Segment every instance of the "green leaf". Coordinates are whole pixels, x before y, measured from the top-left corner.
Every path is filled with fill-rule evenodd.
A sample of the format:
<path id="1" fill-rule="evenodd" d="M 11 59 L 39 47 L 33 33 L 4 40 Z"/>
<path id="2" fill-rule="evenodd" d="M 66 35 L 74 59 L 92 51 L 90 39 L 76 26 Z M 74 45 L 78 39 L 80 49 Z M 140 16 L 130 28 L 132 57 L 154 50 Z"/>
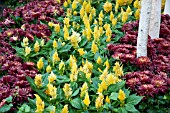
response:
<path id="1" fill-rule="evenodd" d="M 127 111 L 134 112 L 138 112 L 138 110 L 133 106 L 135 105 L 129 104 L 125 104 L 125 107 Z"/>
<path id="2" fill-rule="evenodd" d="M 108 97 L 112 100 L 117 100 L 118 96 L 118 93 L 112 92 L 114 93 L 110 93 L 112 94 Z"/>
<path id="3" fill-rule="evenodd" d="M 74 99 L 70 102 L 73 107 L 78 109 L 82 109 L 81 100 L 80 98 L 76 98 Z"/>
<path id="4" fill-rule="evenodd" d="M 72 97 L 76 96 L 79 92 L 79 87 L 72 95 Z"/>
<path id="5" fill-rule="evenodd" d="M 6 112 L 10 110 L 10 108 L 14 105 L 10 104 L 8 105 L 6 104 L 0 108 L 0 113 Z"/>
<path id="6" fill-rule="evenodd" d="M 115 84 L 109 86 L 108 91 L 111 92 L 115 92 L 120 90 L 118 89 L 122 89 L 125 85 L 125 81 L 120 81 L 122 82 L 119 82 Z"/>
<path id="7" fill-rule="evenodd" d="M 135 105 L 139 103 L 143 97 L 134 95 L 131 95 L 127 98 L 126 103 L 129 104 Z"/>
<path id="8" fill-rule="evenodd" d="M 11 102 L 12 102 L 12 96 L 9 96 L 9 97 L 5 99 L 8 103 Z"/>
<path id="9" fill-rule="evenodd" d="M 118 113 L 128 113 L 126 109 L 124 107 L 120 107 L 119 109 L 118 107 Z"/>
<path id="10" fill-rule="evenodd" d="M 62 47 L 58 52 L 60 53 L 67 52 L 71 49 L 72 45 L 66 45 Z"/>

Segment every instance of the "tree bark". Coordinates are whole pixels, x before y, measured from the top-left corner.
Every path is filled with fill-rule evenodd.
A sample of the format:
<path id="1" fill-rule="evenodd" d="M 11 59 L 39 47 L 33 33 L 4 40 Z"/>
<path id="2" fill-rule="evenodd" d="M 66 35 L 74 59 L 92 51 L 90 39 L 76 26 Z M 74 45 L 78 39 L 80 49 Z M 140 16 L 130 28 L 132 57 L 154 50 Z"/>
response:
<path id="1" fill-rule="evenodd" d="M 147 46 L 148 40 L 149 28 L 150 20 L 152 5 L 152 0 L 142 0 L 141 10 L 139 24 L 138 34 L 137 43 L 137 57 L 146 56 L 147 56 Z"/>
<path id="2" fill-rule="evenodd" d="M 164 14 L 166 14 L 170 15 L 170 0 L 166 0 L 164 12 Z"/>
<path id="3" fill-rule="evenodd" d="M 161 17 L 161 8 L 162 0 L 152 0 L 152 5 L 151 18 L 149 30 L 149 35 L 150 35 L 152 39 L 157 38 L 159 38 L 160 27 Z"/>

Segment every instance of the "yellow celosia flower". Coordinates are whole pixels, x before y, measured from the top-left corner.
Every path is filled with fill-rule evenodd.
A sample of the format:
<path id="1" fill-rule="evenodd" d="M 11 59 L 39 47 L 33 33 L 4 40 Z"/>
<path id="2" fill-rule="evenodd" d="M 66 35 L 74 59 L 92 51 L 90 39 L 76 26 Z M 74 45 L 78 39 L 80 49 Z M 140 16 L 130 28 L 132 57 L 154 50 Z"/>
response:
<path id="1" fill-rule="evenodd" d="M 112 19 L 112 24 L 114 27 L 117 23 L 117 18 L 113 18 L 115 19 Z"/>
<path id="2" fill-rule="evenodd" d="M 103 8 L 104 6 L 104 11 L 108 12 L 107 13 L 111 11 L 112 11 L 112 3 L 111 3 L 107 1 L 104 5 Z"/>
<path id="3" fill-rule="evenodd" d="M 100 35 L 99 30 L 97 25 L 96 27 L 95 25 L 93 34 L 94 38 L 94 41 L 97 42 L 101 39 L 99 39 Z"/>
<path id="4" fill-rule="evenodd" d="M 57 88 L 51 84 L 49 82 L 47 85 L 47 90 L 45 92 L 47 95 L 51 96 L 51 99 L 55 99 L 57 96 Z"/>
<path id="5" fill-rule="evenodd" d="M 83 5 L 84 9 L 88 3 L 87 4 L 86 0 L 84 0 Z"/>
<path id="6" fill-rule="evenodd" d="M 69 61 L 69 65 L 71 68 L 76 61 L 77 63 L 77 61 L 74 55 L 70 55 Z"/>
<path id="7" fill-rule="evenodd" d="M 118 76 L 116 77 L 121 76 L 123 75 L 123 66 L 120 66 L 119 62 L 116 62 L 114 67 L 113 68 L 114 73 L 115 71 L 115 76 Z"/>
<path id="8" fill-rule="evenodd" d="M 69 112 L 68 109 L 68 105 L 65 105 L 61 112 L 62 113 L 68 113 Z"/>
<path id="9" fill-rule="evenodd" d="M 70 19 L 65 17 L 64 20 L 64 25 L 65 23 L 66 27 L 69 27 L 70 26 L 69 21 L 70 23 Z"/>
<path id="10" fill-rule="evenodd" d="M 63 70 L 64 72 L 65 68 L 65 65 L 63 61 L 61 61 L 59 65 L 59 70 Z"/>
<path id="11" fill-rule="evenodd" d="M 49 84 L 50 83 L 52 83 L 55 79 L 56 81 L 56 76 L 52 71 L 48 77 Z"/>
<path id="12" fill-rule="evenodd" d="M 94 41 L 92 43 L 91 50 L 95 55 L 98 50 L 98 48 Z"/>
<path id="13" fill-rule="evenodd" d="M 88 86 L 86 82 L 85 81 L 81 88 L 80 98 L 81 97 L 82 98 L 88 90 Z"/>
<path id="14" fill-rule="evenodd" d="M 106 40 L 106 42 L 110 42 L 111 40 L 111 36 L 108 36 Z"/>
<path id="15" fill-rule="evenodd" d="M 119 81 L 118 77 L 117 77 L 112 74 L 108 74 L 107 78 L 106 76 L 106 82 L 109 84 L 107 85 L 115 84 Z"/>
<path id="16" fill-rule="evenodd" d="M 72 68 L 71 66 L 71 68 L 70 80 L 73 82 L 73 81 L 77 81 L 78 72 L 77 65 L 74 61 L 73 66 Z"/>
<path id="17" fill-rule="evenodd" d="M 128 5 L 131 4 L 133 0 L 116 0 L 116 4 L 117 2 L 120 6 L 124 5 Z"/>
<path id="18" fill-rule="evenodd" d="M 104 64 L 109 70 L 110 66 L 110 65 L 108 60 L 108 58 Z"/>
<path id="19" fill-rule="evenodd" d="M 72 9 L 71 8 L 67 8 L 67 11 L 66 16 L 68 17 L 72 16 Z"/>
<path id="20" fill-rule="evenodd" d="M 100 26 L 99 29 L 100 36 L 103 35 L 103 27 Z"/>
<path id="21" fill-rule="evenodd" d="M 65 6 L 63 7 L 68 7 L 68 4 L 66 0 L 63 5 Z"/>
<path id="22" fill-rule="evenodd" d="M 110 24 L 106 24 L 103 26 L 106 31 L 108 27 L 109 28 L 110 28 Z"/>
<path id="23" fill-rule="evenodd" d="M 89 22 L 92 22 L 93 17 L 91 13 L 89 15 Z"/>
<path id="24" fill-rule="evenodd" d="M 25 48 L 25 55 L 26 57 L 29 53 L 30 55 L 31 49 L 31 48 L 27 46 Z"/>
<path id="25" fill-rule="evenodd" d="M 78 12 L 77 14 L 77 11 L 74 11 L 73 14 L 75 16 L 77 16 Z"/>
<path id="26" fill-rule="evenodd" d="M 100 56 L 99 55 L 96 62 L 100 65 L 102 62 L 102 60 Z"/>
<path id="27" fill-rule="evenodd" d="M 74 1 L 72 3 L 72 8 L 74 11 L 77 7 L 77 3 L 78 2 Z"/>
<path id="28" fill-rule="evenodd" d="M 38 41 L 36 41 L 36 43 L 34 45 L 34 51 L 37 52 L 40 50 L 40 46 Z"/>
<path id="29" fill-rule="evenodd" d="M 102 88 L 101 84 L 98 84 L 98 91 L 96 92 L 101 93 L 103 92 L 103 88 Z"/>
<path id="30" fill-rule="evenodd" d="M 85 14 L 84 8 L 82 7 L 80 11 L 80 16 L 82 19 Z"/>
<path id="31" fill-rule="evenodd" d="M 85 48 L 79 48 L 78 51 L 80 55 L 81 56 L 85 54 L 84 49 Z"/>
<path id="32" fill-rule="evenodd" d="M 91 9 L 91 6 L 89 2 L 85 7 L 85 9 L 86 13 L 90 13 Z"/>
<path id="33" fill-rule="evenodd" d="M 58 45 L 56 40 L 54 40 L 53 43 L 53 48 L 57 48 Z"/>
<path id="34" fill-rule="evenodd" d="M 52 72 L 50 71 L 52 70 L 50 65 L 49 64 L 46 68 L 46 72 L 48 73 Z"/>
<path id="35" fill-rule="evenodd" d="M 108 85 L 105 80 L 102 80 L 101 85 L 101 86 L 103 90 L 107 90 L 108 86 Z"/>
<path id="36" fill-rule="evenodd" d="M 28 46 L 30 44 L 28 42 L 28 38 L 26 37 L 23 38 L 23 43 L 24 47 Z"/>
<path id="37" fill-rule="evenodd" d="M 60 25 L 59 24 L 55 24 L 55 29 L 54 29 L 56 33 L 60 32 Z"/>
<path id="38" fill-rule="evenodd" d="M 93 7 L 91 11 L 92 16 L 95 17 L 96 15 L 96 9 Z"/>
<path id="39" fill-rule="evenodd" d="M 60 61 L 60 57 L 59 59 L 57 51 L 55 51 L 52 57 L 53 63 L 58 62 L 56 61 Z"/>
<path id="40" fill-rule="evenodd" d="M 108 96 L 106 96 L 105 102 L 109 103 L 110 105 L 110 100 Z"/>
<path id="41" fill-rule="evenodd" d="M 69 34 L 68 29 L 66 27 L 64 30 L 64 39 L 65 41 L 68 40 Z"/>
<path id="42" fill-rule="evenodd" d="M 120 101 L 124 101 L 126 97 L 125 93 L 123 93 L 125 92 L 120 89 L 119 91 L 118 98 Z"/>
<path id="43" fill-rule="evenodd" d="M 136 8 L 140 7 L 139 6 L 139 0 L 135 0 L 134 4 L 132 5 Z"/>
<path id="44" fill-rule="evenodd" d="M 111 38 L 112 34 L 112 31 L 110 27 L 110 24 L 109 26 L 106 30 L 106 36 L 109 37 L 110 36 Z"/>
<path id="45" fill-rule="evenodd" d="M 44 46 L 45 41 L 44 40 L 43 38 L 40 43 L 42 47 L 43 46 Z"/>
<path id="46" fill-rule="evenodd" d="M 42 86 L 42 75 L 40 74 L 36 74 L 34 81 L 34 82 L 38 88 Z"/>
<path id="47" fill-rule="evenodd" d="M 71 0 L 67 0 L 67 3 L 70 4 L 71 4 Z"/>
<path id="48" fill-rule="evenodd" d="M 99 16 L 100 18 L 104 18 L 103 11 L 101 9 Z"/>
<path id="49" fill-rule="evenodd" d="M 90 103 L 90 101 L 89 96 L 87 91 L 84 99 L 83 102 L 87 107 L 88 107 Z"/>
<path id="50" fill-rule="evenodd" d="M 102 81 L 106 79 L 108 74 L 108 69 L 107 66 L 101 75 L 100 75 L 99 79 L 102 80 Z"/>
<path id="51" fill-rule="evenodd" d="M 114 15 L 112 11 L 110 13 L 110 20 L 111 22 L 113 18 L 114 20 Z"/>
<path id="52" fill-rule="evenodd" d="M 131 13 L 132 11 L 130 7 L 128 5 L 128 8 L 126 10 L 127 13 Z"/>
<path id="53" fill-rule="evenodd" d="M 91 39 L 91 28 L 89 26 L 86 30 L 86 37 L 89 42 Z"/>
<path id="54" fill-rule="evenodd" d="M 135 16 L 136 20 L 139 20 L 140 16 L 140 9 L 137 9 L 135 13 Z"/>
<path id="55" fill-rule="evenodd" d="M 119 8 L 119 5 L 116 1 L 115 10 L 116 14 L 117 13 Z"/>
<path id="56" fill-rule="evenodd" d="M 96 100 L 95 102 L 95 106 L 97 109 L 101 107 L 103 105 L 103 101 L 104 97 L 102 93 L 99 93 L 99 95 Z"/>
<path id="57" fill-rule="evenodd" d="M 99 22 L 95 19 L 93 24 L 97 25 L 98 23 Z"/>
<path id="58" fill-rule="evenodd" d="M 43 101 L 42 100 L 39 95 L 35 94 L 36 100 L 36 111 L 34 112 L 39 113 L 43 113 L 44 109 L 45 106 Z"/>
<path id="59" fill-rule="evenodd" d="M 37 63 L 37 67 L 40 71 L 42 69 L 44 65 L 43 61 L 43 57 L 41 57 Z"/>
<path id="60" fill-rule="evenodd" d="M 48 26 L 53 27 L 54 25 L 54 23 L 52 22 L 48 22 Z"/>
<path id="61" fill-rule="evenodd" d="M 122 15 L 122 22 L 125 23 L 128 19 L 128 12 L 123 12 Z"/>
<path id="62" fill-rule="evenodd" d="M 72 95 L 72 90 L 70 86 L 70 84 L 65 83 L 63 90 L 67 99 Z"/>

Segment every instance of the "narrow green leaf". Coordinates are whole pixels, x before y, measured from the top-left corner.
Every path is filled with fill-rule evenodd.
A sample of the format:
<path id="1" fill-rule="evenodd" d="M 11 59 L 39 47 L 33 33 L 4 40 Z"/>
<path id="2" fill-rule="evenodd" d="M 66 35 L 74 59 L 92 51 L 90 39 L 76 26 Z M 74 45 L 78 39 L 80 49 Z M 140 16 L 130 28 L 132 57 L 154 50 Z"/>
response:
<path id="1" fill-rule="evenodd" d="M 138 110 L 133 106 L 135 105 L 129 104 L 125 104 L 125 107 L 127 111 L 134 112 L 138 112 Z"/>
<path id="2" fill-rule="evenodd" d="M 109 97 L 111 100 L 117 100 L 118 96 L 118 93 L 114 92 L 112 93 L 111 94 Z"/>
<path id="3" fill-rule="evenodd" d="M 72 95 L 72 97 L 76 96 L 79 92 L 79 87 Z"/>
<path id="4" fill-rule="evenodd" d="M 76 98 L 74 99 L 70 102 L 73 107 L 78 109 L 82 109 L 81 100 L 80 98 Z"/>

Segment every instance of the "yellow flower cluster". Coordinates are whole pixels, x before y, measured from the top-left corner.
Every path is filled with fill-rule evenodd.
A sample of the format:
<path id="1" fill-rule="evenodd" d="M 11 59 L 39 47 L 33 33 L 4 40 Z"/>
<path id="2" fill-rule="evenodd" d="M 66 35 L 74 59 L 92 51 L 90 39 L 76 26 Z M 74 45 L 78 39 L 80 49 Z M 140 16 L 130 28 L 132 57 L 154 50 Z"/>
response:
<path id="1" fill-rule="evenodd" d="M 34 112 L 39 113 L 43 113 L 44 109 L 45 106 L 43 101 L 42 100 L 39 95 L 35 94 L 36 100 L 36 111 Z"/>
<path id="2" fill-rule="evenodd" d="M 72 90 L 70 86 L 70 84 L 65 83 L 64 87 L 63 88 L 64 93 L 66 98 L 69 99 L 72 94 Z"/>
<path id="3" fill-rule="evenodd" d="M 107 1 L 104 5 L 103 8 L 104 6 L 104 11 L 108 12 L 107 13 L 111 11 L 112 11 L 112 3 L 111 3 Z"/>
<path id="4" fill-rule="evenodd" d="M 116 3 L 120 4 L 119 5 L 119 6 L 126 5 L 130 5 L 131 4 L 133 0 L 116 0 Z"/>

